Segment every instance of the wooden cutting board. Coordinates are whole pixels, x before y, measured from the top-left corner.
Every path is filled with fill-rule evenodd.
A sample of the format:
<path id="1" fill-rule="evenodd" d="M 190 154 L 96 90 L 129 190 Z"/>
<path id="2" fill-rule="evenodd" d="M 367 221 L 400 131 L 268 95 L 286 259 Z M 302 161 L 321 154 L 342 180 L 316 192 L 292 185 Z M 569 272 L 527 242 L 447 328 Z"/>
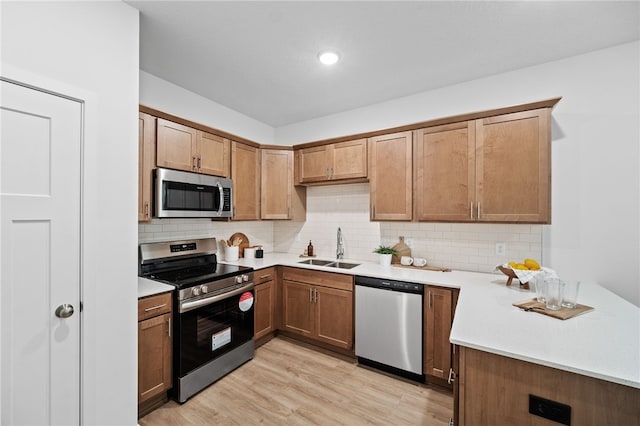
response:
<path id="1" fill-rule="evenodd" d="M 530 311 L 553 317 L 558 319 L 565 320 L 588 312 L 594 310 L 594 308 L 586 305 L 577 304 L 575 308 L 573 309 L 563 307 L 559 310 L 555 311 L 546 308 L 545 304 L 537 301 L 536 298 L 519 302 L 514 302 L 512 305 L 517 307 L 525 311 Z"/>
<path id="2" fill-rule="evenodd" d="M 434 266 L 418 266 L 410 265 L 394 264 L 391 266 L 396 267 L 423 270 L 437 271 L 444 272 L 451 272 L 451 268 L 446 268 Z"/>
<path id="3" fill-rule="evenodd" d="M 244 249 L 250 246 L 249 239 L 245 234 L 241 233 L 235 233 L 228 239 L 232 242 L 235 238 L 239 238 L 243 240 L 242 241 L 239 246 L 239 257 L 244 257 Z"/>

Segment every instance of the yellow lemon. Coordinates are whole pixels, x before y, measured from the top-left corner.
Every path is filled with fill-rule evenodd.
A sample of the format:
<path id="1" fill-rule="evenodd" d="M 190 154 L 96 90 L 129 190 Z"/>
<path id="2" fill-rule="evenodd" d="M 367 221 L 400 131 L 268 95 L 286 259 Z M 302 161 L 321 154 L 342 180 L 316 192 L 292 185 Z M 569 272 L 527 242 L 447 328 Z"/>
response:
<path id="1" fill-rule="evenodd" d="M 517 262 L 512 261 L 507 264 L 512 268 L 512 269 L 516 267 L 517 263 Z"/>
<path id="2" fill-rule="evenodd" d="M 524 261 L 524 265 L 526 265 L 529 270 L 538 270 L 540 269 L 540 265 L 536 260 L 532 259 L 525 259 Z"/>
<path id="3" fill-rule="evenodd" d="M 529 269 L 525 264 L 519 263 L 512 268 L 522 270 L 527 270 Z"/>

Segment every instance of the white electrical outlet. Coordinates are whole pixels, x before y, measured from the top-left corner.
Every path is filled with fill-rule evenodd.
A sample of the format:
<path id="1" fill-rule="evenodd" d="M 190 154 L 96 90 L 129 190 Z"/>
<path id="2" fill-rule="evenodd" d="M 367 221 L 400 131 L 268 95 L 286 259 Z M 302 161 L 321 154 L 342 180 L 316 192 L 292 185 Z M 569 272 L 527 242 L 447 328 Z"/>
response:
<path id="1" fill-rule="evenodd" d="M 497 242 L 495 246 L 495 251 L 496 255 L 501 256 L 507 255 L 506 254 L 506 243 L 502 242 Z"/>

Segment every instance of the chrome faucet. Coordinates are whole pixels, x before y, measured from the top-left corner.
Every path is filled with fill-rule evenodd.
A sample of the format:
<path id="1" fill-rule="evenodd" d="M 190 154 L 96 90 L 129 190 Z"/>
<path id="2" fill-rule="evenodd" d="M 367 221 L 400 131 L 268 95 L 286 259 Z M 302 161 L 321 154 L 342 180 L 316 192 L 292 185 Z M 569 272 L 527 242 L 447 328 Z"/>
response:
<path id="1" fill-rule="evenodd" d="M 337 231 L 337 243 L 336 256 L 338 260 L 343 258 L 344 254 L 344 241 L 342 235 L 341 228 L 339 227 Z"/>

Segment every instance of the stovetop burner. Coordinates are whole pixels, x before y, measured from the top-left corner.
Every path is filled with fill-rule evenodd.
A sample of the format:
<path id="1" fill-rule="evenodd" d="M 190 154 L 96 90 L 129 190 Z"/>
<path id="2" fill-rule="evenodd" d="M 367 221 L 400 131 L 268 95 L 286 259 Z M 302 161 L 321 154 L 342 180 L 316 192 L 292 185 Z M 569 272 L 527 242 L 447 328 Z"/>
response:
<path id="1" fill-rule="evenodd" d="M 203 239 L 140 244 L 140 275 L 147 278 L 173 285 L 180 290 L 191 287 L 204 285 L 254 271 L 252 268 L 242 266 L 217 263 L 216 253 L 217 249 L 215 237 Z"/>
<path id="2" fill-rule="evenodd" d="M 155 280 L 164 282 L 175 286 L 180 289 L 187 287 L 204 284 L 209 282 L 226 278 L 253 270 L 251 268 L 235 265 L 222 264 L 218 263 L 216 264 L 204 265 L 156 273 L 153 273 L 147 277 Z"/>

